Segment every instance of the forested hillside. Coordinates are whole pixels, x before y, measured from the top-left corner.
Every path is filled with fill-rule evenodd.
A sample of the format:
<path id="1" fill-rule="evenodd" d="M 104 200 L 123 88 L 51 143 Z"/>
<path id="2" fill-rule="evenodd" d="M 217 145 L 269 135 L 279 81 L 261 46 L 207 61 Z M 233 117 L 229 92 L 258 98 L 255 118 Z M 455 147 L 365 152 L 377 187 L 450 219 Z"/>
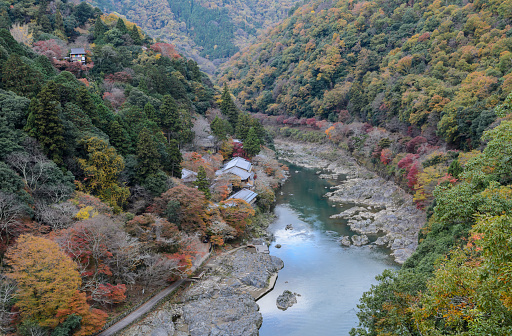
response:
<path id="1" fill-rule="evenodd" d="M 0 1 L 0 333 L 14 335 L 91 335 L 125 311 L 142 303 L 146 297 L 177 278 L 189 274 L 193 260 L 209 249 L 201 238 L 207 235 L 214 245 L 222 246 L 251 232 L 256 211 L 243 200 L 224 202 L 233 190 L 242 186 L 240 178 L 217 179 L 212 187 L 213 177 L 225 159 L 235 155 L 250 157 L 258 154 L 267 134 L 257 120 L 238 111 L 226 88 L 221 95 L 194 61 L 180 56 L 171 44 L 156 42 L 136 25 L 114 14 L 106 14 L 84 2 L 25 1 Z M 258 161 L 269 173 L 257 172 L 268 185 L 259 184 L 257 204 L 268 210 L 274 199 L 272 188 L 283 176 L 281 166 L 269 156 Z M 213 139 L 210 152 L 195 143 L 195 131 Z M 181 179 L 182 166 L 194 170 L 197 180 L 186 185 Z M 230 135 L 246 141 L 234 146 Z M 213 137 L 207 117 L 212 120 Z M 222 148 L 216 155 L 214 145 Z M 184 147 L 198 152 L 185 152 Z"/>
<path id="2" fill-rule="evenodd" d="M 313 1 L 301 7 L 290 17 L 249 48 L 234 57 L 225 67 L 221 82 L 226 82 L 247 110 L 277 115 L 282 114 L 300 117 L 318 117 L 332 121 L 356 120 L 397 130 L 401 126 L 407 126 L 434 142 L 439 138 L 462 148 L 471 148 L 478 145 L 482 131 L 496 118 L 492 110 L 511 91 L 512 41 L 510 22 L 512 8 L 508 1 L 418 1 L 412 2 L 378 0 L 374 1 Z"/>
<path id="3" fill-rule="evenodd" d="M 205 71 L 213 73 L 219 63 L 233 55 L 241 48 L 249 45 L 261 33 L 287 16 L 290 9 L 297 0 L 260 0 L 256 1 L 198 0 L 185 1 L 173 0 L 142 1 L 130 0 L 114 1 L 108 0 L 85 0 L 108 12 L 116 12 L 126 16 L 130 20 L 138 24 L 155 38 L 159 38 L 163 41 L 176 45 L 180 52 L 195 59 Z"/>
<path id="4" fill-rule="evenodd" d="M 359 311 L 360 327 L 352 330 L 351 335 L 512 335 L 512 312 L 510 278 L 512 227 L 511 201 L 512 95 L 512 9 L 510 1 L 341 1 L 336 2 L 313 1 L 303 6 L 254 45 L 235 55 L 225 67 L 221 80 L 231 88 L 245 109 L 259 114 L 262 121 L 279 126 L 276 130 L 280 135 L 308 141 L 328 141 L 349 151 L 362 162 L 389 178 L 394 178 L 413 194 L 418 207 L 426 209 L 428 220 L 419 237 L 419 247 L 398 272 L 387 271 L 377 278 L 379 283 L 362 297 Z"/>

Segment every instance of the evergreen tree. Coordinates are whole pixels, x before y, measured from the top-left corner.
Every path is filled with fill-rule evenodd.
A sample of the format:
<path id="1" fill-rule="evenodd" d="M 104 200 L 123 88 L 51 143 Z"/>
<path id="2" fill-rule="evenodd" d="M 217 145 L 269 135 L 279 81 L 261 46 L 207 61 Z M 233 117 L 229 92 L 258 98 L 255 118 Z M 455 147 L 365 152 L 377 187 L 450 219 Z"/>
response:
<path id="1" fill-rule="evenodd" d="M 129 31 L 125 24 L 123 19 L 121 18 L 119 18 L 117 22 L 116 27 L 123 35 L 125 34 L 129 34 Z"/>
<path id="2" fill-rule="evenodd" d="M 138 45 L 142 44 L 142 40 L 140 36 L 139 31 L 136 25 L 135 24 L 130 32 L 130 36 L 132 39 L 134 43 L 134 44 Z"/>
<path id="3" fill-rule="evenodd" d="M 238 118 L 238 121 L 236 127 L 236 135 L 239 139 L 244 140 L 245 140 L 248 134 L 249 130 L 252 126 L 253 122 L 252 121 L 252 117 L 247 113 L 241 113 Z"/>
<path id="4" fill-rule="evenodd" d="M 0 116 L 0 159 L 5 159 L 6 156 L 16 151 L 22 151 L 23 149 L 19 144 L 19 139 L 22 137 L 18 130 L 14 129 L 14 127 L 9 124 L 8 120 L 4 116 Z"/>
<path id="5" fill-rule="evenodd" d="M 100 17 L 99 16 L 96 20 L 94 27 L 94 40 L 102 40 L 104 37 L 107 30 L 107 28 Z"/>
<path id="6" fill-rule="evenodd" d="M 0 13 L 0 30 L 1 28 L 6 29 L 10 29 L 12 23 L 8 13 L 6 9 L 3 9 Z"/>
<path id="7" fill-rule="evenodd" d="M 96 106 L 93 101 L 86 87 L 82 86 L 78 87 L 76 99 L 78 104 L 81 108 L 90 118 L 94 125 L 99 125 L 99 120 L 97 111 Z"/>
<path id="8" fill-rule="evenodd" d="M 60 11 L 60 10 L 57 9 L 55 16 L 55 31 L 62 32 L 60 33 L 65 34 L 65 29 L 62 15 Z"/>
<path id="9" fill-rule="evenodd" d="M 165 169 L 174 177 L 181 178 L 181 172 L 182 170 L 181 163 L 183 159 L 181 153 L 179 149 L 179 144 L 177 140 L 171 139 L 167 146 L 167 153 L 169 158 L 165 164 Z"/>
<path id="10" fill-rule="evenodd" d="M 217 139 L 221 141 L 226 140 L 227 136 L 230 132 L 230 126 L 229 122 L 222 119 L 217 116 L 216 116 L 212 122 L 210 126 L 211 129 L 213 134 L 217 137 Z"/>
<path id="11" fill-rule="evenodd" d="M 169 141 L 172 138 L 178 138 L 179 134 L 183 129 L 183 121 L 180 116 L 180 113 L 177 106 L 175 101 L 171 95 L 167 95 L 163 97 L 163 102 L 160 108 L 159 115 L 160 125 L 164 130 Z"/>
<path id="12" fill-rule="evenodd" d="M 225 83 L 223 90 L 221 98 L 221 104 L 220 108 L 223 115 L 225 115 L 228 119 L 233 129 L 236 127 L 238 122 L 239 112 L 231 97 L 231 95 L 228 89 L 226 84 Z"/>
<path id="13" fill-rule="evenodd" d="M 149 120 L 150 120 L 157 123 L 158 125 L 159 121 L 156 110 L 151 103 L 148 102 L 144 107 L 144 112 Z"/>
<path id="14" fill-rule="evenodd" d="M 255 130 L 254 127 L 251 127 L 248 133 L 243 145 L 243 149 L 248 153 L 248 155 L 252 157 L 256 155 L 260 152 L 260 140 L 259 140 Z"/>
<path id="15" fill-rule="evenodd" d="M 459 161 L 457 159 L 452 161 L 448 169 L 448 173 L 454 177 L 454 178 L 458 179 L 460 175 L 463 171 L 463 167 L 461 166 Z"/>
<path id="16" fill-rule="evenodd" d="M 139 181 L 143 181 L 150 175 L 156 174 L 161 167 L 160 162 L 160 154 L 158 151 L 157 146 L 151 133 L 145 126 L 139 134 L 137 146 L 137 164 L 136 168 Z"/>
<path id="17" fill-rule="evenodd" d="M 37 95 L 41 87 L 41 76 L 39 72 L 34 70 L 29 66 L 23 62 L 21 58 L 17 55 L 13 53 L 4 64 L 2 68 L 2 78 L 3 88 L 6 90 L 15 92 L 16 94 L 31 98 Z"/>
<path id="18" fill-rule="evenodd" d="M 124 156 L 128 154 L 130 150 L 130 143 L 128 139 L 128 134 L 117 120 L 110 123 L 110 128 L 109 137 L 110 143 L 118 152 Z"/>
<path id="19" fill-rule="evenodd" d="M 61 108 L 59 100 L 59 86 L 53 81 L 49 81 L 43 88 L 36 98 L 32 100 L 29 109 L 29 116 L 24 130 L 31 136 L 37 139 L 42 146 L 46 155 L 58 164 L 62 164 L 62 156 L 66 146 L 66 142 L 63 135 L 64 133 L 63 125 L 59 115 Z"/>
<path id="20" fill-rule="evenodd" d="M 211 199 L 211 193 L 209 189 L 209 183 L 204 166 L 200 166 L 198 170 L 197 178 L 195 182 L 194 181 L 194 185 L 198 187 L 198 190 L 202 191 L 207 199 Z"/>

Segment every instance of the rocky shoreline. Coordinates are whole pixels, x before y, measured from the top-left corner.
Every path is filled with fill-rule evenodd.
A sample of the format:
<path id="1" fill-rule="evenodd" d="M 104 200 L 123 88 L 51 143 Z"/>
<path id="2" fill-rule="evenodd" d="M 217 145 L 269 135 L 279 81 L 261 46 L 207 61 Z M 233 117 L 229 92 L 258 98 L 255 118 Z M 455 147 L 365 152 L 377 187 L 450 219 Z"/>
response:
<path id="1" fill-rule="evenodd" d="M 222 254 L 210 261 L 205 267 L 207 271 L 204 278 L 190 285 L 182 295 L 182 302 L 177 304 L 166 303 L 159 310 L 148 315 L 145 319 L 123 332 L 121 336 L 223 336 L 238 335 L 257 336 L 262 322 L 262 317 L 254 298 L 266 290 L 272 277 L 284 266 L 282 259 L 267 254 L 251 252 L 243 248 L 229 253 Z"/>
<path id="2" fill-rule="evenodd" d="M 413 202 L 412 197 L 394 183 L 383 179 L 365 168 L 358 165 L 354 158 L 342 149 L 334 148 L 328 144 L 321 144 L 299 143 L 281 139 L 275 139 L 275 146 L 281 158 L 295 165 L 329 172 L 318 172 L 320 178 L 330 178 L 347 177 L 340 184 L 332 188 L 325 196 L 334 203 L 354 203 L 354 207 L 331 217 L 347 220 L 349 225 L 352 230 L 362 235 L 373 234 L 385 234 L 372 243 L 389 247 L 396 262 L 402 264 L 415 250 L 418 244 L 418 233 L 426 221 L 425 213 L 417 209 Z"/>

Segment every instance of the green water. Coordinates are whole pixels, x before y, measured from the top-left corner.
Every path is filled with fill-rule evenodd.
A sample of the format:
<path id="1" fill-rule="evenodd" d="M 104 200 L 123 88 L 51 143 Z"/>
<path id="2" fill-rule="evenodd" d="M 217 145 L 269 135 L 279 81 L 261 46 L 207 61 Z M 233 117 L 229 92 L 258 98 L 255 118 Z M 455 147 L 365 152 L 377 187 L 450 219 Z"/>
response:
<path id="1" fill-rule="evenodd" d="M 389 250 L 373 246 L 345 248 L 340 245 L 337 239 L 343 235 L 353 235 L 343 219 L 330 219 L 329 217 L 353 206 L 354 204 L 332 207 L 333 203 L 322 197 L 336 181 L 319 179 L 313 170 L 305 169 L 290 165 L 290 178 L 278 192 L 278 198 L 275 212 L 278 218 L 268 229 L 276 237 L 269 253 L 284 260 L 285 267 L 281 270 L 274 290 L 258 301 L 263 318 L 263 324 L 259 331 L 261 336 L 302 335 L 348 335 L 351 328 L 357 325 L 356 306 L 363 292 L 368 290 L 375 281 L 375 276 L 387 268 L 397 268 L 389 254 Z M 299 294 L 298 303 L 284 312 L 276 308 L 276 299 L 285 289 Z M 285 230 L 287 224 L 292 224 L 293 230 Z M 277 243 L 283 246 L 279 249 L 274 247 Z M 377 237 L 370 237 L 372 241 Z"/>

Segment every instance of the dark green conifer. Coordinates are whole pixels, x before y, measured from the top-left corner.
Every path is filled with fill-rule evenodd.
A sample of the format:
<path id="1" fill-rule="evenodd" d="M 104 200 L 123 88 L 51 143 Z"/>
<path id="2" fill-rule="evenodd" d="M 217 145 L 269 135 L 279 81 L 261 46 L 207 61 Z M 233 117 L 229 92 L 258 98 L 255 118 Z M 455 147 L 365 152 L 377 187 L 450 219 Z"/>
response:
<path id="1" fill-rule="evenodd" d="M 460 175 L 463 171 L 463 167 L 460 164 L 459 159 L 458 161 L 457 159 L 452 161 L 448 169 L 448 173 L 454 177 L 454 178 L 458 179 Z"/>
<path id="2" fill-rule="evenodd" d="M 110 125 L 110 129 L 109 136 L 110 143 L 120 154 L 124 156 L 129 153 L 130 145 L 127 133 L 118 121 L 114 120 Z"/>
<path id="3" fill-rule="evenodd" d="M 218 140 L 222 141 L 226 139 L 228 134 L 230 133 L 230 126 L 229 122 L 222 119 L 217 116 L 216 116 L 212 122 L 210 126 L 212 133 L 216 136 Z"/>
<path id="4" fill-rule="evenodd" d="M 159 118 L 158 118 L 156 110 L 151 103 L 148 102 L 144 107 L 144 112 L 149 120 L 150 120 L 159 124 Z"/>
<path id="5" fill-rule="evenodd" d="M 94 35 L 93 35 L 95 40 L 102 40 L 107 30 L 107 28 L 100 17 L 99 16 L 96 20 L 94 27 Z"/>
<path id="6" fill-rule="evenodd" d="M 130 36 L 132 39 L 134 43 L 134 44 L 138 45 L 142 44 L 142 40 L 138 29 L 136 25 L 135 24 L 130 32 Z"/>
<path id="7" fill-rule="evenodd" d="M 259 139 L 254 128 L 255 127 L 251 127 L 248 132 L 247 136 L 243 144 L 243 149 L 247 152 L 250 157 L 252 157 L 256 155 L 260 152 L 260 146 L 261 144 Z"/>
<path id="8" fill-rule="evenodd" d="M 63 135 L 64 133 L 62 121 L 59 117 L 59 113 L 61 109 L 61 105 L 59 101 L 58 86 L 54 81 L 49 81 L 43 88 L 36 98 L 33 99 L 29 108 L 29 116 L 24 130 L 31 136 L 37 139 L 46 155 L 56 163 L 61 164 L 63 163 L 62 159 L 63 153 L 66 147 L 66 143 Z"/>
<path id="9" fill-rule="evenodd" d="M 14 152 L 19 151 L 23 151 L 23 147 L 20 146 L 19 143 L 20 138 L 22 137 L 18 130 L 14 129 L 13 125 L 10 125 L 6 117 L 0 115 L 0 159 L 3 160 L 8 155 Z"/>
<path id="10" fill-rule="evenodd" d="M 202 191 L 207 199 L 211 199 L 211 193 L 209 189 L 209 183 L 204 166 L 200 166 L 198 172 L 196 181 L 194 183 L 195 186 L 197 186 L 198 190 Z"/>
<path id="11" fill-rule="evenodd" d="M 151 133 L 145 126 L 139 134 L 137 146 L 137 164 L 136 168 L 137 174 L 139 181 L 143 181 L 150 175 L 156 174 L 161 168 L 160 161 L 160 155 L 158 151 L 157 146 Z"/>
<path id="12" fill-rule="evenodd" d="M 55 30 L 60 32 L 63 34 L 65 34 L 65 29 L 62 15 L 59 9 L 57 9 L 55 16 Z"/>
<path id="13" fill-rule="evenodd" d="M 99 125 L 99 120 L 97 111 L 96 106 L 93 101 L 91 96 L 85 86 L 80 86 L 77 91 L 76 99 L 78 104 L 81 108 L 90 118 L 94 125 Z"/>
<path id="14" fill-rule="evenodd" d="M 233 129 L 237 126 L 239 114 L 239 112 L 236 106 L 231 97 L 231 95 L 228 89 L 226 84 L 225 83 L 221 98 L 221 104 L 220 108 L 223 115 L 224 114 L 228 119 L 233 128 Z"/>
<path id="15" fill-rule="evenodd" d="M 6 90 L 15 92 L 16 94 L 31 98 L 35 97 L 41 88 L 41 76 L 38 71 L 33 70 L 32 68 L 23 62 L 21 58 L 17 55 L 13 53 L 4 64 L 2 70 L 2 78 L 3 88 Z"/>
<path id="16" fill-rule="evenodd" d="M 162 105 L 160 106 L 159 117 L 159 125 L 164 129 L 167 139 L 169 140 L 172 138 L 177 138 L 180 132 L 183 128 L 183 121 L 181 117 L 176 103 L 172 96 L 168 95 L 164 95 Z"/>
<path id="17" fill-rule="evenodd" d="M 119 18 L 117 22 L 116 27 L 123 35 L 125 34 L 129 34 L 129 31 L 125 24 L 123 19 Z"/>
<path id="18" fill-rule="evenodd" d="M 181 176 L 181 167 L 182 157 L 181 153 L 179 149 L 179 144 L 177 140 L 171 139 L 169 143 L 166 144 L 166 159 L 164 163 L 164 169 L 172 176 L 180 178 Z"/>
<path id="19" fill-rule="evenodd" d="M 0 13 L 0 28 L 9 29 L 10 29 L 12 23 L 8 13 L 6 9 L 3 9 Z"/>

